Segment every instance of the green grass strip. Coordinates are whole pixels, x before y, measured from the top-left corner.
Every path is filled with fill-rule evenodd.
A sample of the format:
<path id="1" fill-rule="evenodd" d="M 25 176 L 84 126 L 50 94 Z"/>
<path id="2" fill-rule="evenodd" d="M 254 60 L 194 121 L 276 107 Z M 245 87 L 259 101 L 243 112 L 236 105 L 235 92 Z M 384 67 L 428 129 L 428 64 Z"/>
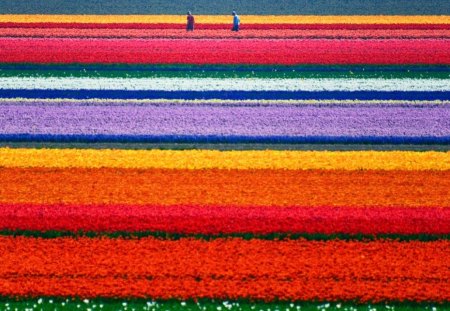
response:
<path id="1" fill-rule="evenodd" d="M 323 64 L 275 65 L 253 64 L 133 64 L 115 63 L 111 64 L 93 63 L 86 64 L 80 63 L 61 64 L 57 63 L 42 64 L 32 63 L 0 63 L 0 70 L 14 69 L 29 70 L 81 70 L 85 69 L 96 70 L 148 70 L 152 71 L 159 70 L 165 71 L 182 70 L 195 70 L 199 71 L 208 70 L 221 71 L 238 70 L 271 71 L 275 69 L 278 71 L 290 71 L 293 69 L 307 71 L 381 71 L 450 71 L 450 65 L 402 64 L 387 65 L 371 64 L 347 64 L 343 65 Z"/>
<path id="2" fill-rule="evenodd" d="M 241 238 L 245 240 L 257 239 L 266 240 L 287 240 L 304 239 L 314 241 L 327 241 L 334 240 L 357 241 L 368 242 L 383 239 L 401 241 L 418 241 L 427 242 L 441 240 L 450 240 L 450 234 L 413 234 L 409 235 L 405 234 L 347 234 L 343 233 L 329 234 L 316 233 L 312 234 L 308 233 L 274 233 L 264 234 L 242 233 L 199 234 L 177 233 L 146 231 L 129 232 L 127 231 L 103 232 L 85 231 L 59 231 L 55 230 L 47 231 L 23 230 L 0 230 L 0 236 L 8 236 L 17 237 L 21 236 L 33 238 L 41 238 L 48 239 L 65 237 L 74 238 L 82 237 L 95 238 L 99 238 L 103 237 L 110 238 L 137 239 L 141 238 L 152 237 L 160 239 L 175 240 L 186 238 L 190 238 L 206 240 L 213 240 L 219 238 Z"/>
<path id="3" fill-rule="evenodd" d="M 0 77 L 97 77 L 120 78 L 153 78 L 166 77 L 189 78 L 285 78 L 289 79 L 300 78 L 388 78 L 446 79 L 450 78 L 450 66 L 431 66 L 423 65 L 413 66 L 409 65 L 401 66 L 376 66 L 372 65 L 342 66 L 301 65 L 291 66 L 237 65 L 129 65 L 88 65 L 72 64 L 66 65 L 6 64 L 0 64 Z"/>
<path id="4" fill-rule="evenodd" d="M 197 301 L 179 301 L 175 300 L 159 301 L 140 299 L 103 299 L 99 298 L 93 299 L 63 298 L 44 297 L 40 298 L 24 299 L 17 299 L 4 297 L 0 299 L 0 309 L 5 311 L 20 310 L 37 310 L 41 311 L 74 310 L 105 310 L 109 311 L 126 310 L 133 310 L 137 311 L 150 310 L 175 310 L 198 311 L 203 310 L 228 311 L 249 311 L 253 310 L 270 311 L 338 311 L 379 311 L 383 310 L 398 311 L 414 311 L 422 310 L 439 311 L 450 310 L 450 304 L 402 302 L 393 302 L 370 304 L 360 304 L 352 302 L 272 302 L 268 303 L 256 301 L 254 302 L 246 300 L 229 301 L 208 299 L 201 299 Z"/>
<path id="5" fill-rule="evenodd" d="M 0 71 L 0 77 L 33 77 L 37 78 L 56 77 L 75 77 L 106 78 L 216 78 L 220 79 L 231 78 L 265 78 L 278 79 L 325 78 L 333 78 L 362 79 L 369 78 L 398 79 L 406 78 L 423 79 L 431 78 L 438 79 L 446 79 L 450 78 L 450 74 L 443 72 L 385 72 L 381 71 L 377 72 L 354 72 L 350 71 L 346 72 L 305 72 L 301 71 L 281 72 L 274 71 L 268 72 L 238 71 L 210 71 L 206 72 L 198 71 L 181 71 L 177 72 L 167 71 L 14 71 Z"/>
<path id="6" fill-rule="evenodd" d="M 134 150 L 151 150 L 155 149 L 164 150 L 254 150 L 282 150 L 327 151 L 361 151 L 365 150 L 384 151 L 440 151 L 445 152 L 450 151 L 450 145 L 424 145 L 394 144 L 382 144 L 378 145 L 362 144 L 212 144 L 190 143 L 96 143 L 81 143 L 35 142 L 0 142 L 0 147 L 19 148 L 35 148 L 39 149 L 43 148 L 58 149 L 111 149 Z"/>

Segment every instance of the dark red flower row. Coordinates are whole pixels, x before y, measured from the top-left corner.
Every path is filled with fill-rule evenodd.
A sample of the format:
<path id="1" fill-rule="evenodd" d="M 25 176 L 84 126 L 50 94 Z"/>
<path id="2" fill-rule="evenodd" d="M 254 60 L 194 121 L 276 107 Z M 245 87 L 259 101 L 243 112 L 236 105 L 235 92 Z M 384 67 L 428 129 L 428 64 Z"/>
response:
<path id="1" fill-rule="evenodd" d="M 91 231 L 161 231 L 173 233 L 198 233 L 207 234 L 230 233 L 241 233 L 245 232 L 261 234 L 270 233 L 321 233 L 328 234 L 339 233 L 356 234 L 360 233 L 367 234 L 391 233 L 396 234 L 450 234 L 450 208 L 426 207 L 422 208 L 400 207 L 367 207 L 363 208 L 347 207 L 280 207 L 270 206 L 248 207 L 184 205 L 180 206 L 137 205 L 64 205 L 0 204 L 0 230 L 35 230 L 44 231 L 53 230 L 76 231 L 80 230 Z"/>

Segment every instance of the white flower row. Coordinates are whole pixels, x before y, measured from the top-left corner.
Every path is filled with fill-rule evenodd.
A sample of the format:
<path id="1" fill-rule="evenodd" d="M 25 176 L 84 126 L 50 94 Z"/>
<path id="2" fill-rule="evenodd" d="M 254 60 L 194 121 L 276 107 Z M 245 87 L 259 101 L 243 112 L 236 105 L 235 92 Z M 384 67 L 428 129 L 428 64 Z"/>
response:
<path id="1" fill-rule="evenodd" d="M 171 91 L 450 91 L 450 80 L 446 79 L 249 79 L 237 78 L 229 79 L 207 78 L 85 78 L 70 77 L 56 78 L 30 78 L 12 77 L 10 78 L 0 78 L 0 89 L 55 90 L 148 90 Z"/>

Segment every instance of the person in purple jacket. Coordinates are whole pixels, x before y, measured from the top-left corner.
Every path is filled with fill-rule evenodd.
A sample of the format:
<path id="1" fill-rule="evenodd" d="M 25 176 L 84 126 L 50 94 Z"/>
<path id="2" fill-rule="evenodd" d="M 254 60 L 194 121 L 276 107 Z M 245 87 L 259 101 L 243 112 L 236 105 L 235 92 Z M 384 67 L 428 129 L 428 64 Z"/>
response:
<path id="1" fill-rule="evenodd" d="M 194 29 L 194 25 L 195 21 L 194 17 L 191 13 L 191 11 L 188 11 L 187 16 L 187 31 L 193 31 Z"/>

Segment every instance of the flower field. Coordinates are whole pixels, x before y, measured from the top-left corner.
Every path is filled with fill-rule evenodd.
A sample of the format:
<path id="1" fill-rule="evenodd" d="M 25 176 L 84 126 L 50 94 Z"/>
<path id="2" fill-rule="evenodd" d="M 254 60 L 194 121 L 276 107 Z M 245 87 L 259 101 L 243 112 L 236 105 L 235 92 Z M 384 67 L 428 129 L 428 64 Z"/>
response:
<path id="1" fill-rule="evenodd" d="M 0 310 L 450 310 L 450 52 L 450 7 L 446 1 L 402 1 L 334 0 L 326 2 L 249 0 L 229 9 L 224 2 L 198 0 L 193 8 L 196 23 L 194 32 L 185 32 L 185 5 L 180 1 L 111 1 L 103 5 L 83 0 L 63 5 L 51 0 L 27 6 L 20 2 L 0 3 Z M 242 23 L 240 32 L 231 32 L 231 9 L 238 10 Z"/>

